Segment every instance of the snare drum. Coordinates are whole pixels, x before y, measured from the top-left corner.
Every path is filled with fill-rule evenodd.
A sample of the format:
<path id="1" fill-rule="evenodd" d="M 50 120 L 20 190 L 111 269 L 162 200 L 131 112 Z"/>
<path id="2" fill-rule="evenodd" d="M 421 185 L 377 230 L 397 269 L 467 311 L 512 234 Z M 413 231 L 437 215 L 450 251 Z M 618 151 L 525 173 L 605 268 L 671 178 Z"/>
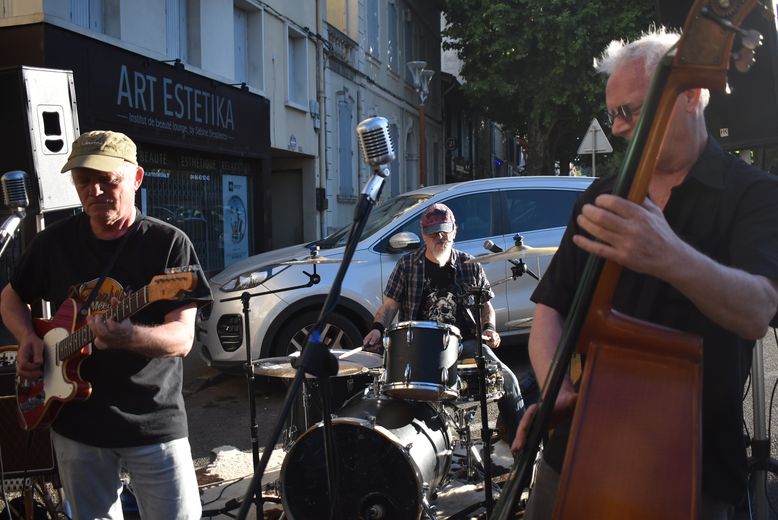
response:
<path id="1" fill-rule="evenodd" d="M 455 403 L 460 405 L 480 402 L 481 390 L 481 386 L 479 381 L 477 364 L 472 360 L 465 360 L 473 362 L 466 362 L 458 365 L 457 370 L 459 381 L 459 396 Z M 484 368 L 486 393 L 487 403 L 500 399 L 504 394 L 504 380 L 500 365 L 494 362 L 486 362 Z"/>
<path id="2" fill-rule="evenodd" d="M 433 401 L 456 398 L 458 394 L 456 363 L 461 351 L 461 337 L 458 327 L 426 321 L 408 321 L 399 323 L 387 330 L 384 338 L 385 356 L 385 364 L 384 381 L 381 387 L 382 392 L 398 398 L 419 401 Z"/>

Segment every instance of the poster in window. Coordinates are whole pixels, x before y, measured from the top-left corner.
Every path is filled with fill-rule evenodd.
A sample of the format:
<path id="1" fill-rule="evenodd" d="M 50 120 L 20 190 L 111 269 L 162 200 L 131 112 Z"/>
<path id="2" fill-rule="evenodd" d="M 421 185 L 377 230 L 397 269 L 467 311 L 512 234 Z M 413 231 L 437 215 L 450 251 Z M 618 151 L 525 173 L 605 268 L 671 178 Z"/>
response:
<path id="1" fill-rule="evenodd" d="M 224 254 L 224 267 L 248 256 L 248 249 L 247 186 L 247 178 L 243 176 L 229 175 L 222 175 Z"/>

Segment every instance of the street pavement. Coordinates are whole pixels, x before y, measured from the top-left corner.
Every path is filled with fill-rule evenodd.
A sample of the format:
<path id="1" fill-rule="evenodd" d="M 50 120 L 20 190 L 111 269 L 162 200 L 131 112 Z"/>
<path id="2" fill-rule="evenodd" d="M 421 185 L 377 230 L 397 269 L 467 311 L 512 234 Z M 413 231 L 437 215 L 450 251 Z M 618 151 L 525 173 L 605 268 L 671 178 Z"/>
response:
<path id="1" fill-rule="evenodd" d="M 184 360 L 184 390 L 189 422 L 190 441 L 194 461 L 208 511 L 224 503 L 224 496 L 242 497 L 253 474 L 251 412 L 247 379 L 244 375 L 224 374 L 206 366 L 195 351 Z M 278 420 L 287 389 L 284 379 L 257 377 L 254 383 L 258 451 L 263 451 Z M 773 428 L 778 422 L 778 403 L 773 403 L 778 372 L 778 349 L 773 329 L 763 340 L 765 409 L 763 415 L 771 456 L 778 458 L 778 440 L 772 434 Z M 525 344 L 502 347 L 496 353 L 518 373 L 527 373 L 528 363 Z M 778 520 L 778 491 L 778 478 L 768 474 L 767 483 L 769 502 L 767 506 L 770 520 Z M 745 423 L 750 435 L 754 436 L 753 383 L 744 399 Z M 271 482 L 276 479 L 285 452 L 277 449 L 270 464 L 272 470 L 264 482 Z M 490 409 L 490 425 L 494 426 L 495 411 Z M 224 514 L 212 518 L 229 518 L 231 514 Z M 224 493 L 225 484 L 231 484 L 231 489 Z M 210 502 L 221 493 L 221 501 Z M 479 425 L 472 432 L 478 432 Z"/>

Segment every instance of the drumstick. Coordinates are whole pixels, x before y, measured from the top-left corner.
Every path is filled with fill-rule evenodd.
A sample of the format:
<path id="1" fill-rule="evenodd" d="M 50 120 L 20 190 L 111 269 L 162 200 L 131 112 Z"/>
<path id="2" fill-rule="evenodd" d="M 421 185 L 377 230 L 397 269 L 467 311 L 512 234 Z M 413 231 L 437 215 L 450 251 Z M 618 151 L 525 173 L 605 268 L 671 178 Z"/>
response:
<path id="1" fill-rule="evenodd" d="M 363 346 L 359 346 L 359 347 L 353 349 L 338 356 L 338 359 L 343 359 L 349 357 L 358 352 L 363 350 Z"/>

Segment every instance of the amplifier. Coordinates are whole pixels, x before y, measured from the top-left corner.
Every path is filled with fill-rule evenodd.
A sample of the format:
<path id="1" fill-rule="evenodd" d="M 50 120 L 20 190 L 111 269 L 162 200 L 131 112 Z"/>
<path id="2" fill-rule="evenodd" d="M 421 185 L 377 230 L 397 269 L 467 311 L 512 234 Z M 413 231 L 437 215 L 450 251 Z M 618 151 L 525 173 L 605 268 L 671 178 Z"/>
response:
<path id="1" fill-rule="evenodd" d="M 15 347 L 0 347 L 0 455 L 2 462 L 3 475 L 5 479 L 30 476 L 53 472 L 55 468 L 53 448 L 48 429 L 35 430 L 30 432 L 24 431 L 17 422 L 17 407 L 15 393 Z"/>

